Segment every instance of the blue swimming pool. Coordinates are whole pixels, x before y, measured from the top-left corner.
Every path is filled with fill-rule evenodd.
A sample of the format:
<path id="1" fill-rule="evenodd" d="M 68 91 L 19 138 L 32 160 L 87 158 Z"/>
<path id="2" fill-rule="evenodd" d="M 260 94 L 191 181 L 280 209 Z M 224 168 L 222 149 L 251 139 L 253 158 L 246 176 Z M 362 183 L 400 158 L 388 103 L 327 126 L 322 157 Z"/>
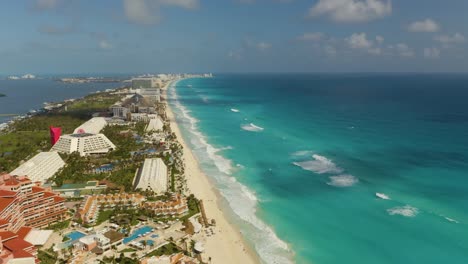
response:
<path id="1" fill-rule="evenodd" d="M 152 232 L 154 230 L 150 227 L 148 226 L 144 226 L 140 228 L 139 228 L 133 232 L 130 236 L 123 239 L 123 243 L 125 244 L 130 242 L 136 239 L 141 235 L 143 235 L 148 232 Z"/>
<path id="2" fill-rule="evenodd" d="M 74 231 L 65 235 L 66 237 L 70 238 L 71 241 L 77 240 L 85 236 L 86 236 L 86 234 L 76 231 Z"/>

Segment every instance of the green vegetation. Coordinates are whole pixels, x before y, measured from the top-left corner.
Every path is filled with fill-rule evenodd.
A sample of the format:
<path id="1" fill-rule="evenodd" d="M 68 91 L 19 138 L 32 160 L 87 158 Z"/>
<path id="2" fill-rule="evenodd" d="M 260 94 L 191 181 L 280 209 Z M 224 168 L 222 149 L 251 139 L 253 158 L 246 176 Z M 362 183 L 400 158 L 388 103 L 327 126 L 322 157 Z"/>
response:
<path id="1" fill-rule="evenodd" d="M 79 153 L 73 153 L 65 157 L 65 161 L 67 165 L 59 172 L 54 176 L 54 181 L 57 186 L 61 186 L 65 183 L 70 183 L 85 182 L 90 179 L 85 173 L 86 170 L 89 169 L 90 164 L 86 158 L 80 156 Z M 91 177 L 94 178 L 94 175 Z"/>
<path id="2" fill-rule="evenodd" d="M 113 214 L 115 212 L 112 210 L 102 210 L 104 211 L 100 211 L 98 217 L 96 221 L 96 225 L 98 225 L 106 221 L 107 219 L 108 221 Z"/>
<path id="3" fill-rule="evenodd" d="M 52 250 L 54 249 L 50 248 L 49 249 L 43 250 L 39 250 L 38 253 L 38 258 L 41 262 L 43 264 L 53 264 L 57 263 L 58 258 L 57 257 L 57 253 Z"/>
<path id="4" fill-rule="evenodd" d="M 116 184 L 124 187 L 125 191 L 131 191 L 133 188 L 133 178 L 134 180 L 136 170 L 139 168 L 140 164 L 136 163 L 137 164 L 128 165 L 128 167 L 125 167 L 119 170 L 113 172 L 108 178 L 111 181 Z"/>
<path id="5" fill-rule="evenodd" d="M 175 244 L 171 242 L 157 249 L 152 251 L 145 256 L 148 257 L 157 256 L 168 255 L 172 255 L 172 254 L 181 252 L 181 251 Z"/>
<path id="6" fill-rule="evenodd" d="M 181 218 L 182 221 L 186 220 L 196 214 L 200 212 L 198 201 L 192 193 L 188 198 L 187 196 L 187 203 L 189 210 L 188 214 L 182 217 Z"/>
<path id="7" fill-rule="evenodd" d="M 102 262 L 105 263 L 111 263 L 128 264 L 137 264 L 140 262 L 136 259 L 132 259 L 132 258 L 125 257 L 123 253 L 122 252 L 118 258 L 116 258 L 113 256 L 110 257 L 104 256 Z"/>
<path id="8" fill-rule="evenodd" d="M 74 115 L 84 116 L 88 116 L 95 112 L 109 111 L 107 109 L 121 98 L 121 97 L 117 95 L 112 95 L 105 93 L 99 93 L 97 94 L 93 94 L 86 96 L 83 100 L 79 100 L 68 106 L 68 111 L 76 114 Z"/>
<path id="9" fill-rule="evenodd" d="M 171 176 L 170 183 L 171 184 L 170 187 L 172 192 L 175 192 L 175 176 L 176 170 L 174 166 L 173 165 L 171 169 L 171 173 L 170 178 Z"/>
<path id="10" fill-rule="evenodd" d="M 68 228 L 70 224 L 70 220 L 66 220 L 66 221 L 54 223 L 55 224 L 50 224 L 47 229 L 51 229 L 55 231 L 59 231 Z"/>
<path id="11" fill-rule="evenodd" d="M 127 248 L 120 251 L 122 253 L 132 252 L 136 252 L 136 250 L 132 248 Z"/>

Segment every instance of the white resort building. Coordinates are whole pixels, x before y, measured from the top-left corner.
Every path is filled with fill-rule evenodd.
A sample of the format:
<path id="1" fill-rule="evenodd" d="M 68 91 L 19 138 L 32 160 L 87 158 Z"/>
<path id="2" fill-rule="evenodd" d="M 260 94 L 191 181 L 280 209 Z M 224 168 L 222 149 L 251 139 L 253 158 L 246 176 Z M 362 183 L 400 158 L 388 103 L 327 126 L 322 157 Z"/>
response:
<path id="1" fill-rule="evenodd" d="M 62 168 L 65 164 L 57 152 L 40 152 L 32 158 L 22 164 L 10 173 L 11 175 L 20 176 L 27 176 L 33 182 L 40 182 L 44 183 L 48 179 L 50 178 Z"/>
<path id="2" fill-rule="evenodd" d="M 96 117 L 92 118 L 75 129 L 73 133 L 76 134 L 83 133 L 98 134 L 107 124 L 107 120 L 103 117 Z"/>
<path id="3" fill-rule="evenodd" d="M 150 159 L 145 159 L 143 166 L 138 170 L 135 177 L 134 182 L 135 189 L 139 189 L 144 190 L 150 189 L 156 193 L 162 193 L 167 191 L 167 185 L 168 179 L 167 168 L 162 159 L 158 158 L 154 158 Z"/>
<path id="4" fill-rule="evenodd" d="M 152 132 L 158 131 L 162 131 L 163 129 L 164 124 L 162 120 L 157 116 L 154 118 L 150 119 L 148 124 L 145 130 L 147 131 L 145 132 L 149 132 L 154 131 Z"/>
<path id="5" fill-rule="evenodd" d="M 83 133 L 81 134 L 73 134 L 65 135 L 61 136 L 57 143 L 52 147 L 51 151 L 55 151 L 63 153 L 68 153 L 79 152 L 80 155 L 83 156 L 91 154 L 102 154 L 107 153 L 117 148 L 104 134 L 95 134 Z"/>

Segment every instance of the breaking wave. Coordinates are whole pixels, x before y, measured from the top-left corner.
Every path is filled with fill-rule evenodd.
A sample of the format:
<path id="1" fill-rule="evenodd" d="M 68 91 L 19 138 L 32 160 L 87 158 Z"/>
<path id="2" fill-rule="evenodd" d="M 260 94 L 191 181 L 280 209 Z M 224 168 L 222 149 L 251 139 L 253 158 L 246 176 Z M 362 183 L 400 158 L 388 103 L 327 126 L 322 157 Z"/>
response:
<path id="1" fill-rule="evenodd" d="M 310 160 L 294 162 L 293 164 L 300 167 L 305 170 L 311 171 L 315 173 L 321 174 L 328 173 L 341 173 L 343 170 L 330 160 L 323 156 L 317 155 L 318 154 L 313 154 L 312 156 L 313 160 Z"/>
<path id="2" fill-rule="evenodd" d="M 251 123 L 250 124 L 246 124 L 241 126 L 242 129 L 247 131 L 256 132 L 260 132 L 264 130 L 264 128 L 254 125 L 256 124 Z"/>
<path id="3" fill-rule="evenodd" d="M 232 169 L 231 161 L 218 154 L 221 149 L 217 149 L 208 143 L 205 136 L 199 131 L 196 125 L 198 121 L 189 115 L 189 111 L 177 100 L 177 94 L 174 88 L 177 83 L 172 83 L 168 90 L 168 94 L 171 98 L 174 113 L 178 116 L 177 121 L 190 135 L 191 148 L 205 171 L 215 182 L 221 195 L 225 198 L 233 212 L 244 222 L 247 223 L 247 227 L 242 228 L 243 233 L 247 239 L 251 241 L 263 262 L 268 263 L 286 264 L 293 263 L 292 259 L 292 255 L 288 246 L 285 242 L 278 238 L 273 229 L 263 222 L 256 214 L 258 200 L 254 192 L 244 185 L 238 182 L 234 177 L 230 176 Z"/>
<path id="4" fill-rule="evenodd" d="M 330 179 L 330 181 L 326 183 L 331 186 L 340 187 L 349 187 L 359 182 L 359 180 L 355 177 L 351 175 L 339 175 L 337 176 L 333 176 L 329 177 Z"/>
<path id="5" fill-rule="evenodd" d="M 404 205 L 406 206 L 400 206 L 387 209 L 388 214 L 391 215 L 399 215 L 407 217 L 415 217 L 419 212 L 420 211 L 416 208 L 409 205 Z"/>

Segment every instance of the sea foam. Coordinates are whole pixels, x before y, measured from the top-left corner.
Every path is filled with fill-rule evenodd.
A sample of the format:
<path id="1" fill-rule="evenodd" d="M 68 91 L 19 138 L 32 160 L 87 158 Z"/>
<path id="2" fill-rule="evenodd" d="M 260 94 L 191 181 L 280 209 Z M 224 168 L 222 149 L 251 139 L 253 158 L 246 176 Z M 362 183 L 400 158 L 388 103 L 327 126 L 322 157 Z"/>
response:
<path id="1" fill-rule="evenodd" d="M 349 187 L 354 185 L 360 181 L 355 177 L 354 176 L 345 174 L 345 175 L 332 176 L 330 177 L 330 181 L 326 183 L 329 185 L 337 187 Z"/>
<path id="2" fill-rule="evenodd" d="M 315 173 L 321 174 L 328 173 L 341 173 L 343 170 L 330 160 L 323 156 L 317 155 L 318 154 L 313 154 L 312 156 L 313 160 L 309 160 L 303 161 L 293 162 L 293 164 L 300 167 L 305 170 L 311 171 Z"/>
<path id="3" fill-rule="evenodd" d="M 245 124 L 241 126 L 242 129 L 247 131 L 256 132 L 260 132 L 264 130 L 265 129 L 261 127 L 254 124 L 255 123 L 251 123 L 249 124 Z"/>
<path id="4" fill-rule="evenodd" d="M 406 206 L 400 206 L 387 209 L 388 214 L 391 215 L 399 215 L 407 217 L 415 217 L 419 212 L 420 211 L 416 208 L 409 205 L 404 205 Z"/>
<path id="5" fill-rule="evenodd" d="M 177 94 L 174 88 L 177 83 L 173 83 L 169 90 L 172 101 L 174 106 L 175 114 L 179 116 L 177 120 L 186 131 L 191 134 L 192 149 L 199 160 L 202 168 L 216 183 L 221 195 L 226 199 L 231 209 L 247 226 L 242 225 L 242 233 L 251 241 L 260 257 L 264 263 L 269 263 L 286 264 L 293 263 L 292 259 L 292 255 L 287 244 L 276 236 L 273 230 L 260 219 L 256 215 L 257 206 L 258 200 L 254 192 L 244 185 L 238 182 L 234 177 L 230 176 L 232 168 L 232 161 L 218 154 L 221 149 L 217 149 L 208 143 L 204 135 L 198 130 L 197 125 L 198 121 L 189 115 L 189 111 L 177 100 Z M 209 168 L 216 168 L 214 171 Z M 214 167 L 209 165 L 214 163 Z"/>

